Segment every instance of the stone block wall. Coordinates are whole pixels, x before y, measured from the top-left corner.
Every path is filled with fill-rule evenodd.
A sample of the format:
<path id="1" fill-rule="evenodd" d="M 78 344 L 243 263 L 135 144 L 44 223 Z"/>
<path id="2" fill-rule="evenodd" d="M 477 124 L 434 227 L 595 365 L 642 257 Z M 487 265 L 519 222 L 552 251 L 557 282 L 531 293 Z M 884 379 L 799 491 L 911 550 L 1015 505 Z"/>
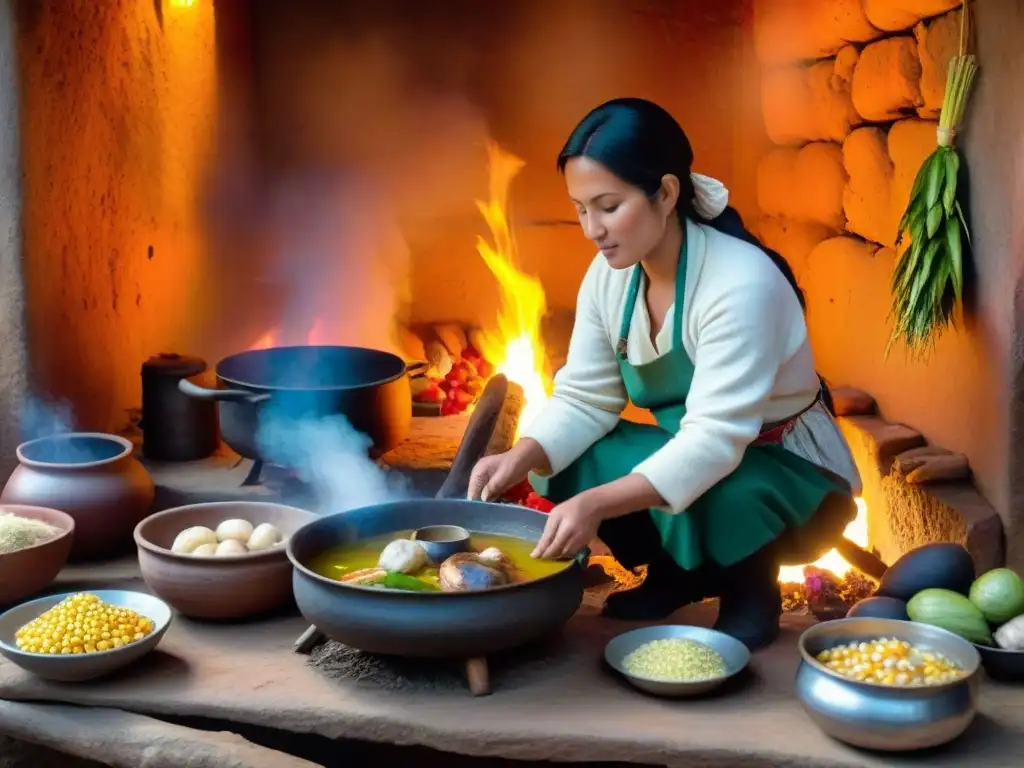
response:
<path id="1" fill-rule="evenodd" d="M 993 355 L 977 337 L 973 317 L 942 337 L 928 362 L 910 360 L 897 348 L 886 360 L 885 349 L 889 337 L 890 279 L 897 257 L 895 236 L 919 167 L 936 146 L 937 119 L 942 106 L 949 60 L 958 51 L 962 16 L 960 0 L 755 0 L 755 36 L 761 71 L 764 128 L 775 146 L 760 159 L 757 177 L 760 238 L 789 261 L 807 297 L 808 324 L 819 370 L 834 386 L 855 386 L 873 395 L 882 423 L 908 424 L 923 442 L 945 446 L 965 459 L 943 489 L 952 500 L 972 499 L 972 508 L 992 508 L 974 486 L 998 500 L 1005 473 L 996 429 L 998 404 L 994 406 Z M 890 508 L 870 524 L 872 541 L 890 559 L 922 541 L 923 531 L 949 538 L 956 525 L 940 530 L 926 521 L 935 515 L 932 495 L 898 490 L 902 480 L 867 470 L 865 495 L 871 510 Z M 964 537 L 971 523 L 962 521 L 955 539 Z M 1003 550 L 993 542 L 988 552 Z"/>
<path id="2" fill-rule="evenodd" d="M 766 242 L 789 259 L 803 283 L 813 247 L 833 236 L 854 235 L 890 248 L 895 244 L 896 229 L 919 164 L 935 148 L 935 124 L 942 102 L 949 59 L 957 51 L 961 14 L 956 0 L 761 0 L 755 6 L 755 41 L 762 68 L 762 107 L 766 132 L 777 147 L 761 159 L 756 187 L 762 216 L 761 233 Z"/>

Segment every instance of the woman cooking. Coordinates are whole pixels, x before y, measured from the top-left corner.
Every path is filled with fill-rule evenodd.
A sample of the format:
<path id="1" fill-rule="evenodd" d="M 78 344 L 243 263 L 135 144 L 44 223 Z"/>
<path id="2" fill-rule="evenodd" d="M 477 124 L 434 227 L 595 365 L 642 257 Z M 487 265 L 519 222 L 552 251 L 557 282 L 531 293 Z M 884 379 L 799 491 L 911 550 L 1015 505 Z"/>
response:
<path id="1" fill-rule="evenodd" d="M 533 555 L 544 559 L 571 556 L 598 536 L 625 568 L 647 565 L 647 577 L 638 588 L 610 595 L 605 610 L 608 616 L 629 620 L 661 620 L 685 604 L 714 596 L 721 597 L 716 627 L 757 650 L 776 638 L 782 601 L 777 578 L 780 563 L 810 561 L 827 551 L 853 517 L 860 481 L 847 446 L 830 413 L 828 393 L 815 371 L 803 313 L 803 298 L 788 264 L 747 232 L 720 182 L 692 173 L 693 153 L 685 133 L 670 114 L 652 102 L 632 98 L 609 101 L 594 110 L 573 130 L 557 160 L 586 236 L 601 249 L 582 281 L 567 362 L 555 377 L 553 397 L 511 450 L 478 462 L 470 483 L 470 498 L 494 499 L 529 475 L 537 491 L 556 503 Z M 658 426 L 619 419 L 628 401 L 651 412 Z"/>

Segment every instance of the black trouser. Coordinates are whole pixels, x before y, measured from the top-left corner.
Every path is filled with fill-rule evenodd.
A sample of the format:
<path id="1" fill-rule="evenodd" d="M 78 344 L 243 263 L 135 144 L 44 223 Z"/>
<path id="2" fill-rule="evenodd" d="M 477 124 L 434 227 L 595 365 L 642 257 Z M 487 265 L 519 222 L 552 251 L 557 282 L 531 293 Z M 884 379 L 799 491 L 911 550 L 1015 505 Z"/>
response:
<path id="1" fill-rule="evenodd" d="M 598 537 L 610 550 L 615 559 L 625 568 L 632 569 L 642 565 L 646 565 L 668 555 L 662 546 L 660 533 L 654 523 L 648 510 L 642 510 L 619 517 L 607 519 L 601 522 L 598 532 Z"/>
<path id="2" fill-rule="evenodd" d="M 662 545 L 660 533 L 654 523 L 648 510 L 641 510 L 621 517 L 604 520 L 599 527 L 598 536 L 607 546 L 617 561 L 625 568 L 632 569 L 642 565 L 647 565 L 671 577 L 684 579 L 690 587 L 699 589 L 702 597 L 720 596 L 730 585 L 742 587 L 749 579 L 762 580 L 766 578 L 774 584 L 778 565 L 776 559 L 777 548 L 781 542 L 777 540 L 740 562 L 726 568 L 708 562 L 690 572 L 680 567 Z"/>

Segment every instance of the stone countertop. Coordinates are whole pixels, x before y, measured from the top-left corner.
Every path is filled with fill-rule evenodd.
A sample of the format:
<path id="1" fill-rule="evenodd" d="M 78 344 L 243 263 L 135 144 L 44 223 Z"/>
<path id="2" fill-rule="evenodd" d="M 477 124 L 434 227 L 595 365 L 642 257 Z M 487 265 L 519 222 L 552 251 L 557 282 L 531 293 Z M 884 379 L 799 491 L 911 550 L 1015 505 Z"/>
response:
<path id="1" fill-rule="evenodd" d="M 208 624 L 177 617 L 157 651 L 115 678 L 84 684 L 57 684 L 36 679 L 7 661 L 0 662 L 0 699 L 96 706 L 155 716 L 193 716 L 340 738 L 422 746 L 469 755 L 572 762 L 619 761 L 685 766 L 796 766 L 842 768 L 910 765 L 947 766 L 1006 766 L 1024 751 L 1024 692 L 1017 688 L 984 681 L 978 719 L 965 736 L 944 749 L 917 757 L 876 756 L 850 749 L 825 737 L 805 716 L 793 696 L 797 637 L 812 619 L 787 614 L 779 641 L 754 657 L 750 675 L 722 695 L 700 701 L 666 700 L 645 696 L 603 670 L 600 660 L 605 642 L 628 625 L 605 621 L 587 606 L 567 625 L 559 650 L 546 664 L 525 667 L 505 684 L 496 679 L 492 696 L 475 699 L 464 689 L 396 691 L 329 677 L 289 649 L 306 624 L 299 615 L 289 615 L 243 624 Z M 129 560 L 101 567 L 67 569 L 54 587 L 59 590 L 110 587 L 145 589 Z M 707 624 L 708 612 L 699 605 L 677 619 Z"/>

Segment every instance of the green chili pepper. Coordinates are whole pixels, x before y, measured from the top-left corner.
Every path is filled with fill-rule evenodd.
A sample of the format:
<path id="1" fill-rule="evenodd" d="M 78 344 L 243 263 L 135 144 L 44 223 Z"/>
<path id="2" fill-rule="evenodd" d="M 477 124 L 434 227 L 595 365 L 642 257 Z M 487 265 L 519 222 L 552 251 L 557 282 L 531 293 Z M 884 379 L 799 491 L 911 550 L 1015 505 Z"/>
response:
<path id="1" fill-rule="evenodd" d="M 387 588 L 409 591 L 430 592 L 440 591 L 438 587 L 416 578 L 399 572 L 388 572 L 385 578 L 383 585 Z"/>

